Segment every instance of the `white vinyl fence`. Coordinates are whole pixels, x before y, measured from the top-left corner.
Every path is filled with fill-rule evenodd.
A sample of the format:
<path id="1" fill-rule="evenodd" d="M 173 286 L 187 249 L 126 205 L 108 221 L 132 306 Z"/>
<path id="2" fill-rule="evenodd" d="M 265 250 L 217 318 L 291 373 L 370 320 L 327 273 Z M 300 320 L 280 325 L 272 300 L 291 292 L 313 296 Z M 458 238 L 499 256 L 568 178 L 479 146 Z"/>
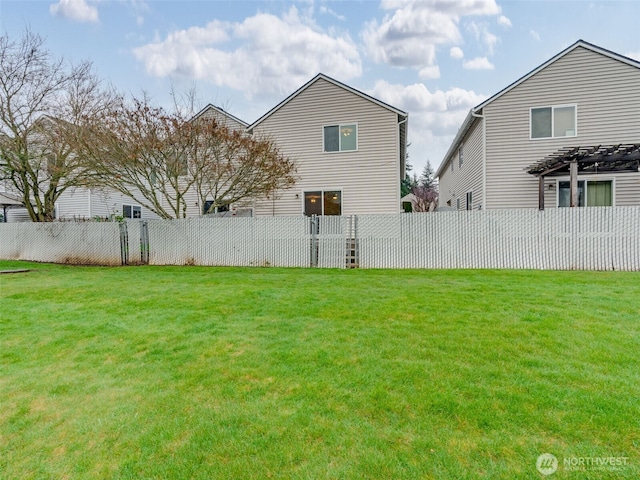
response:
<path id="1" fill-rule="evenodd" d="M 640 207 L 596 207 L 568 209 L 476 211 L 330 217 L 193 218 L 181 220 L 134 220 L 122 226 L 115 223 L 0 224 L 0 258 L 83 264 L 122 264 L 265 266 L 340 268 L 482 268 L 616 270 L 640 271 Z"/>
<path id="2" fill-rule="evenodd" d="M 51 222 L 53 223 L 0 223 L 0 258 L 55 263 L 109 265 L 121 265 L 123 250 L 121 243 L 120 224 L 111 222 L 91 223 Z"/>

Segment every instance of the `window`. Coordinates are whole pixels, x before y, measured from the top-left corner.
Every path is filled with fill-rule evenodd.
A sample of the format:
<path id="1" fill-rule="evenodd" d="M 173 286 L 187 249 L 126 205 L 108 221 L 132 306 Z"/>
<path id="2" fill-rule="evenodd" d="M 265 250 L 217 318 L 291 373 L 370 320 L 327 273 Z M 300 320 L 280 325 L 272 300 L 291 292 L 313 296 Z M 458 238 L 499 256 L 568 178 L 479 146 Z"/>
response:
<path id="1" fill-rule="evenodd" d="M 578 207 L 591 206 L 613 206 L 613 182 L 610 180 L 600 181 L 578 181 Z M 570 207 L 570 181 L 560 181 L 558 184 L 558 207 Z"/>
<path id="2" fill-rule="evenodd" d="M 304 193 L 304 214 L 308 216 L 315 215 L 341 215 L 341 191 L 312 191 Z"/>
<path id="3" fill-rule="evenodd" d="M 460 168 L 463 164 L 464 160 L 463 150 L 463 146 L 461 145 L 458 150 L 458 156 L 459 166 Z"/>
<path id="4" fill-rule="evenodd" d="M 532 139 L 541 138 L 547 138 L 570 137 L 576 136 L 576 105 L 569 106 L 560 106 L 533 108 L 530 111 L 530 121 L 531 129 L 530 134 Z"/>
<path id="5" fill-rule="evenodd" d="M 353 151 L 357 150 L 357 124 L 349 124 L 347 125 L 341 125 L 325 126 L 323 131 L 324 143 L 324 152 Z"/>
<path id="6" fill-rule="evenodd" d="M 450 168 L 452 173 L 454 170 L 454 163 L 453 158 L 450 163 Z"/>
<path id="7" fill-rule="evenodd" d="M 209 211 L 214 203 L 214 200 L 206 200 L 204 205 L 203 208 L 203 215 L 206 214 L 218 213 L 227 212 L 229 211 L 229 205 L 227 204 L 225 205 L 221 205 L 210 211 Z"/>
<path id="8" fill-rule="evenodd" d="M 457 198 L 456 202 L 456 206 L 457 210 L 460 210 L 461 206 L 461 202 L 460 198 Z"/>
<path id="9" fill-rule="evenodd" d="M 123 217 L 126 218 L 141 218 L 141 207 L 139 206 L 127 205 L 123 205 Z"/>
<path id="10" fill-rule="evenodd" d="M 472 210 L 473 206 L 472 192 L 470 191 L 466 193 L 466 210 Z"/>

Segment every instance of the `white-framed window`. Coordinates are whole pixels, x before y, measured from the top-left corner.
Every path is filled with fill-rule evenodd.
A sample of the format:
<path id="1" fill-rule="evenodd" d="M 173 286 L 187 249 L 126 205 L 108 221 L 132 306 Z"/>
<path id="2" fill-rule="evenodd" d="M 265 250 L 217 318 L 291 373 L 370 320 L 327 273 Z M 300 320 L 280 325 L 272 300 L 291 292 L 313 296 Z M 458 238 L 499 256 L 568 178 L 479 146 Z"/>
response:
<path id="1" fill-rule="evenodd" d="M 461 208 L 461 200 L 462 199 L 458 198 L 456 200 L 456 206 L 457 210 L 460 210 Z"/>
<path id="2" fill-rule="evenodd" d="M 578 207 L 591 206 L 614 206 L 614 181 L 611 179 L 587 179 L 578 181 Z M 557 183 L 557 203 L 558 207 L 570 207 L 570 180 L 558 180 Z"/>
<path id="3" fill-rule="evenodd" d="M 358 146 L 357 137 L 358 139 L 358 126 L 355 122 L 349 124 L 329 125 L 323 127 L 323 152 L 330 152 L 356 151 Z"/>
<path id="4" fill-rule="evenodd" d="M 303 195 L 304 207 L 304 213 L 306 216 L 319 215 L 342 215 L 342 192 L 339 190 L 316 190 L 314 191 L 305 191 Z"/>
<path id="5" fill-rule="evenodd" d="M 466 210 L 472 210 L 473 208 L 473 198 L 472 191 L 470 191 L 466 193 Z"/>
<path id="6" fill-rule="evenodd" d="M 141 218 L 141 206 L 135 205 L 129 205 L 123 204 L 123 217 L 126 218 Z"/>
<path id="7" fill-rule="evenodd" d="M 459 149 L 458 150 L 458 157 L 459 167 L 463 167 L 462 166 L 464 162 L 464 158 L 463 145 L 460 145 Z"/>
<path id="8" fill-rule="evenodd" d="M 577 136 L 577 105 L 559 105 L 555 106 L 535 107 L 530 109 L 530 139 L 549 138 L 572 137 Z"/>

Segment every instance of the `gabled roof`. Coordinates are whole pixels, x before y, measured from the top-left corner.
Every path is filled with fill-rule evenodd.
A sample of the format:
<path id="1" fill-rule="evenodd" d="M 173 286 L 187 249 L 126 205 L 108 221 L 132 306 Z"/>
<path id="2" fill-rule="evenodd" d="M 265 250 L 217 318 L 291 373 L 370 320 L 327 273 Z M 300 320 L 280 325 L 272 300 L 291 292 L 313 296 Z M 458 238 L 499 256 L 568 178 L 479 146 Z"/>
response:
<path id="1" fill-rule="evenodd" d="M 408 117 L 407 113 L 366 94 L 323 74 L 320 73 L 313 78 L 261 117 L 246 128 L 250 131 L 260 124 L 299 95 L 319 80 L 324 80 L 343 89 L 391 111 L 402 117 Z"/>
<path id="2" fill-rule="evenodd" d="M 216 106 L 212 104 L 209 104 L 206 106 L 193 116 L 191 120 L 194 120 L 205 114 L 208 110 L 213 110 L 224 116 L 225 116 L 234 121 L 240 124 L 245 128 L 247 128 L 249 124 L 242 120 L 227 112 L 221 108 Z"/>
<path id="3" fill-rule="evenodd" d="M 640 69 L 640 62 L 582 40 L 578 41 L 539 66 L 475 107 L 471 109 L 459 130 L 436 173 L 436 177 L 440 176 L 446 166 L 446 161 L 452 153 L 457 150 L 462 140 L 473 124 L 477 119 L 476 115 L 485 107 L 494 101 L 512 90 L 545 68 L 580 47 L 635 67 Z"/>
<path id="4" fill-rule="evenodd" d="M 23 202 L 16 197 L 2 192 L 0 192 L 0 207 L 13 206 L 22 206 Z"/>

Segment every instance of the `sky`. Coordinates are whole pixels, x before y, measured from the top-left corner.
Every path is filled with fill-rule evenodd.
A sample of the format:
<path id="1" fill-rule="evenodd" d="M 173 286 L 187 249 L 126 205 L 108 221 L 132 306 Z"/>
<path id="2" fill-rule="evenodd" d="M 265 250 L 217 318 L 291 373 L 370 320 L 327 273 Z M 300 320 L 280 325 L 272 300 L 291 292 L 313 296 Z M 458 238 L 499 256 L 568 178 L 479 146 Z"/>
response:
<path id="1" fill-rule="evenodd" d="M 409 113 L 409 161 L 418 175 L 428 161 L 436 170 L 469 110 L 580 39 L 640 61 L 640 37 L 637 26 L 640 15 L 640 0 L 618 1 L 381 0 L 351 1 L 240 1 L 91 0 L 27 1 L 0 0 L 0 32 L 18 40 L 26 28 L 43 37 L 50 52 L 71 62 L 91 61 L 98 76 L 119 90 L 136 96 L 146 92 L 155 102 L 169 109 L 173 104 L 172 91 L 179 96 L 195 89 L 200 107 L 212 103 L 250 124 L 320 72 Z"/>

